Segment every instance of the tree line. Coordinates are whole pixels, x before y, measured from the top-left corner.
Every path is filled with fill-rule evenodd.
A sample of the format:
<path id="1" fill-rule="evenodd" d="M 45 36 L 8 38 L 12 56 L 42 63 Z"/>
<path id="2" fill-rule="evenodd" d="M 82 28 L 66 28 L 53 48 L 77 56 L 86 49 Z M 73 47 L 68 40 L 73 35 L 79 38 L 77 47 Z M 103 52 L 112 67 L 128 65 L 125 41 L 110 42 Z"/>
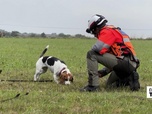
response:
<path id="1" fill-rule="evenodd" d="M 21 33 L 18 31 L 14 31 L 10 32 L 0 29 L 0 37 L 18 37 L 29 38 L 33 37 L 31 38 L 92 38 L 94 37 L 89 37 L 81 34 L 77 34 L 73 35 L 61 33 L 57 34 L 58 33 L 45 34 L 43 31 L 41 34 L 33 33 L 28 33 L 24 32 L 26 33 Z M 141 40 L 145 39 L 148 40 L 152 40 L 152 37 L 142 38 L 143 37 L 139 38 L 131 37 L 131 39 L 140 40 L 141 38 Z"/>
<path id="2" fill-rule="evenodd" d="M 26 33 L 21 33 L 18 31 L 14 31 L 10 32 L 3 30 L 0 29 L 0 37 L 22 37 L 26 38 L 31 37 L 38 38 L 42 37 L 43 38 L 69 38 L 73 37 L 78 38 L 91 38 L 89 37 L 84 36 L 86 35 L 79 34 L 73 35 L 61 33 L 57 34 L 58 33 L 45 34 L 43 31 L 41 34 L 33 33 L 28 33 L 24 32 Z"/>

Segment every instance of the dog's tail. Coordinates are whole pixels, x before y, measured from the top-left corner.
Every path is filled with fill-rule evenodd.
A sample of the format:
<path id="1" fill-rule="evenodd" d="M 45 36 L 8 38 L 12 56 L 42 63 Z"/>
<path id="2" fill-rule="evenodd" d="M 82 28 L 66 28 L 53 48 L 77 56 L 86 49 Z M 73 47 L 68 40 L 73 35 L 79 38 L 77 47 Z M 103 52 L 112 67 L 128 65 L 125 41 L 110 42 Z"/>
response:
<path id="1" fill-rule="evenodd" d="M 40 58 L 45 54 L 49 47 L 49 45 L 47 45 L 41 54 L 39 58 Z"/>

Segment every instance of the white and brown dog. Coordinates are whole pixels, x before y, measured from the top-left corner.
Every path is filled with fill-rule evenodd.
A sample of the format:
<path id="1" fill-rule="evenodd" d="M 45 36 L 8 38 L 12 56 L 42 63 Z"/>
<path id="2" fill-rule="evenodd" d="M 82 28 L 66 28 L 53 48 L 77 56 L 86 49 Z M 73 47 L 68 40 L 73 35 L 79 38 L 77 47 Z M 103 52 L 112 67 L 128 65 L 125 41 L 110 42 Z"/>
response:
<path id="1" fill-rule="evenodd" d="M 48 68 L 53 74 L 54 80 L 57 84 L 71 84 L 72 81 L 73 83 L 73 77 L 69 69 L 68 69 L 66 64 L 64 64 L 66 63 L 57 58 L 52 56 L 44 56 L 43 58 L 43 56 L 49 47 L 49 44 L 43 51 L 38 60 L 36 63 L 36 70 L 34 76 L 34 81 L 36 81 L 40 78 L 39 77 L 41 74 L 46 72 Z"/>

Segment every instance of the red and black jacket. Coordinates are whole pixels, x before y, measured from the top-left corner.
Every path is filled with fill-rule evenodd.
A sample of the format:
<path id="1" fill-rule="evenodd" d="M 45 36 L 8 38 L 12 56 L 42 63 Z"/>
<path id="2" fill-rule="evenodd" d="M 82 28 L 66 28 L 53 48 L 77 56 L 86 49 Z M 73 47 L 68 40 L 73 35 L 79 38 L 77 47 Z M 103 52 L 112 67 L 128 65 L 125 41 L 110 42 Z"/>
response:
<path id="1" fill-rule="evenodd" d="M 131 44 L 129 36 L 120 29 L 115 27 L 111 25 L 111 26 L 106 25 L 106 26 L 102 28 L 97 36 L 98 40 L 97 41 L 92 48 L 92 50 L 93 50 L 98 53 L 102 55 L 103 54 L 109 52 L 107 53 L 111 53 L 118 57 L 130 54 L 134 57 L 132 58 L 136 60 L 136 55 L 133 45 Z"/>

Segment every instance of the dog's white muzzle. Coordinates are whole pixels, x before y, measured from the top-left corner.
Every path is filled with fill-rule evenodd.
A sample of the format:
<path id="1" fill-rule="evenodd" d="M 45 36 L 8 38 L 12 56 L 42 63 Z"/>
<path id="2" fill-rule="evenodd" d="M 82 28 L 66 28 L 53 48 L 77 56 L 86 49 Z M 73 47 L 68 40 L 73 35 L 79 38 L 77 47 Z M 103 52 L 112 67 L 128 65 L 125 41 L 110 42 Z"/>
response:
<path id="1" fill-rule="evenodd" d="M 69 81 L 65 81 L 65 85 L 70 85 L 72 83 Z"/>

